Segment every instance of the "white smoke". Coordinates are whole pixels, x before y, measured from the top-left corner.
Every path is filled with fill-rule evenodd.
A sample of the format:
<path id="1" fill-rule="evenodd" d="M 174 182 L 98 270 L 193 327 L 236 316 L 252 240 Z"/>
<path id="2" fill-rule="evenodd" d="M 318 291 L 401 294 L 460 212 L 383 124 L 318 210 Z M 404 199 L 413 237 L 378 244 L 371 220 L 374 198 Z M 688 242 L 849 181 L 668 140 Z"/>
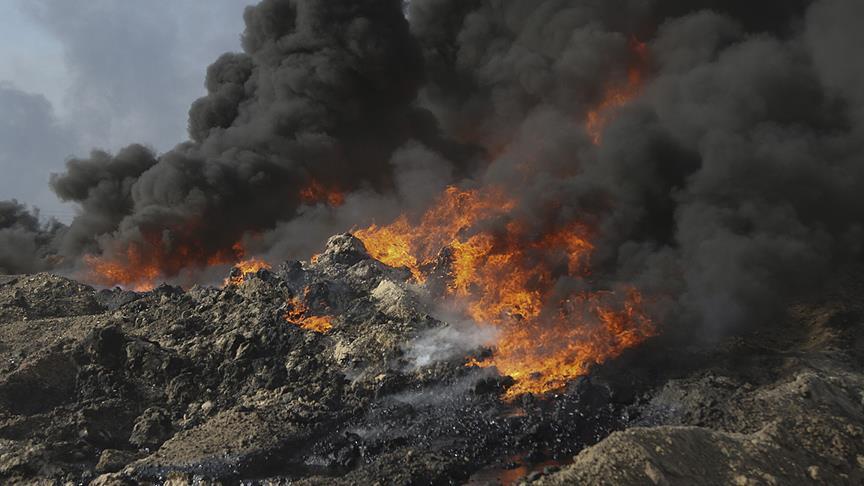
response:
<path id="1" fill-rule="evenodd" d="M 471 320 L 466 319 L 452 308 L 438 309 L 436 317 L 445 322 L 444 326 L 432 329 L 423 333 L 415 339 L 407 346 L 406 355 L 411 365 L 416 369 L 422 368 L 435 363 L 464 357 L 479 348 L 493 346 L 498 340 L 500 330 L 492 326 L 478 324 Z"/>

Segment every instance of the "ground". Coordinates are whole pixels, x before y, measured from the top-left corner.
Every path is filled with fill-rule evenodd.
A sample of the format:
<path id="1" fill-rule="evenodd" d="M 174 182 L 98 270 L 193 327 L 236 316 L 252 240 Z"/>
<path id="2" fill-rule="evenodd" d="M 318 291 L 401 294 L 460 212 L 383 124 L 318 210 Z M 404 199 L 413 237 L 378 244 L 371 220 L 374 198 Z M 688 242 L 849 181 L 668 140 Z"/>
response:
<path id="1" fill-rule="evenodd" d="M 786 319 L 716 340 L 684 343 L 677 337 L 660 337 L 598 368 L 559 392 L 545 397 L 525 396 L 509 404 L 499 398 L 511 381 L 493 371 L 466 367 L 461 355 L 419 366 L 410 359 L 411 342 L 448 326 L 434 317 L 407 271 L 389 268 L 369 258 L 357 240 L 345 235 L 333 238 L 316 263 L 293 262 L 246 277 L 241 285 L 183 290 L 167 286 L 145 293 L 95 289 L 66 278 L 48 274 L 0 277 L 0 483 L 11 484 L 331 484 L 691 484 L 864 484 L 864 286 L 854 276 L 790 308 Z M 331 317 L 333 328 L 323 333 L 304 328 L 296 317 L 299 303 L 312 315 Z"/>

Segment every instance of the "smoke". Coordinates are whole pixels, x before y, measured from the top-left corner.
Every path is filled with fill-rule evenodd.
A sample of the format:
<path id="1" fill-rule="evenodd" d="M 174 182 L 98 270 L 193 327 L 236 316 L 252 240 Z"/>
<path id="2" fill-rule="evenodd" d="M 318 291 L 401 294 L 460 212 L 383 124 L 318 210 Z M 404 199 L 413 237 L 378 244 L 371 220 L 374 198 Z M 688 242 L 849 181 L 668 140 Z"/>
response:
<path id="1" fill-rule="evenodd" d="M 392 191 L 396 183 L 391 154 L 410 141 L 428 146 L 459 164 L 459 147 L 440 138 L 433 116 L 413 103 L 423 78 L 423 60 L 398 1 L 303 1 L 267 0 L 245 11 L 244 53 L 224 54 L 208 69 L 206 85 L 209 94 L 193 103 L 188 117 L 191 141 L 159 156 L 139 146 L 128 147 L 115 156 L 97 152 L 90 159 L 70 161 L 66 173 L 54 177 L 51 183 L 63 200 L 78 203 L 85 211 L 74 221 L 61 246 L 69 257 L 85 251 L 118 260 L 124 259 L 130 249 L 147 254 L 187 253 L 183 266 L 202 266 L 251 235 L 261 236 L 301 214 L 303 188 L 313 184 L 347 193 L 363 189 L 384 193 Z M 160 269 L 168 278 L 180 272 L 182 266 L 170 263 Z"/>
<path id="2" fill-rule="evenodd" d="M 510 188 L 519 196 L 522 219 L 540 228 L 572 220 L 587 221 L 599 228 L 592 264 L 599 287 L 631 282 L 646 292 L 666 321 L 675 320 L 707 334 L 776 318 L 791 298 L 818 289 L 821 281 L 861 257 L 862 178 L 860 69 L 850 48 L 862 35 L 854 25 L 864 6 L 851 0 L 808 2 L 767 2 L 756 9 L 741 2 L 667 2 L 587 1 L 412 2 L 412 25 L 427 53 L 430 83 L 421 95 L 450 137 L 483 146 L 497 156 L 480 177 L 487 183 Z M 646 42 L 649 56 L 638 95 L 610 114 L 597 147 L 586 133 L 586 114 L 599 105 L 615 83 L 626 84 L 629 71 L 642 62 L 630 46 L 635 40 Z"/>
<path id="3" fill-rule="evenodd" d="M 3 115 L 0 121 L 0 165 L 3 171 L 0 181 L 0 198 L 25 200 L 40 205 L 46 213 L 57 214 L 63 211 L 47 184 L 51 171 L 60 167 L 74 141 L 69 129 L 58 120 L 52 105 L 44 96 L 27 93 L 8 83 L 0 81 L 0 111 Z"/>
<path id="4" fill-rule="evenodd" d="M 0 274 L 14 274 L 44 270 L 52 266 L 50 245 L 56 234 L 64 228 L 54 220 L 45 224 L 40 222 L 38 211 L 32 212 L 16 201 L 0 201 Z"/>
<path id="5" fill-rule="evenodd" d="M 407 7 L 399 0 L 266 0 L 246 10 L 242 52 L 223 55 L 207 70 L 207 96 L 194 102 L 189 113 L 189 141 L 162 155 L 139 146 L 68 163 L 67 172 L 53 177 L 52 186 L 62 199 L 79 204 L 82 214 L 52 243 L 69 263 L 88 253 L 122 261 L 131 246 L 145 253 L 184 255 L 159 262 L 166 278 L 192 267 L 202 267 L 238 243 L 275 259 L 310 254 L 330 234 L 423 209 L 448 184 L 484 184 L 502 188 L 520 201 L 512 216 L 538 234 L 576 222 L 593 227 L 592 287 L 609 289 L 633 284 L 645 294 L 660 322 L 682 323 L 688 332 L 710 335 L 735 327 L 775 319 L 790 300 L 819 288 L 826 278 L 862 258 L 864 165 L 860 164 L 864 139 L 864 72 L 853 49 L 864 40 L 856 21 L 864 16 L 864 4 L 855 0 L 738 1 L 536 0 L 413 0 Z M 303 200 L 303 190 L 313 184 L 346 194 L 341 207 Z"/>
<path id="6" fill-rule="evenodd" d="M 463 359 L 467 355 L 484 347 L 493 346 L 501 332 L 493 326 L 478 326 L 476 322 L 464 320 L 464 312 L 454 312 L 454 309 L 443 308 L 439 305 L 434 314 L 448 324 L 441 327 L 433 328 L 419 335 L 408 344 L 405 350 L 405 355 L 412 369 L 419 369 L 434 363 L 456 359 Z"/>
<path id="7" fill-rule="evenodd" d="M 95 236 L 108 235 L 117 229 L 126 216 L 134 210 L 133 188 L 142 174 L 158 163 L 152 151 L 140 145 L 133 145 L 122 150 L 116 156 L 100 151 L 94 151 L 89 159 L 73 159 L 67 162 L 67 173 L 63 175 L 52 175 L 51 186 L 61 200 L 79 204 L 82 210 L 81 214 L 73 220 L 68 231 L 62 236 L 61 247 L 64 254 L 71 257 L 79 255 L 84 251 L 97 251 Z"/>

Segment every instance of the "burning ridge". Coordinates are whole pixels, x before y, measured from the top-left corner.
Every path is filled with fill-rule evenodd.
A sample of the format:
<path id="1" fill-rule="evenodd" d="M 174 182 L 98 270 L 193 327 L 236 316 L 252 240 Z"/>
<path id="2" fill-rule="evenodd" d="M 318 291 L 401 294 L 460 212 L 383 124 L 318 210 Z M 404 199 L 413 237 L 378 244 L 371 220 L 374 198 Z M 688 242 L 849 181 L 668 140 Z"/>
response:
<path id="1" fill-rule="evenodd" d="M 450 186 L 442 198 L 414 225 L 403 215 L 390 225 L 354 231 L 373 257 L 391 266 L 408 268 L 419 282 L 427 282 L 429 270 L 443 278 L 443 297 L 464 308 L 464 312 L 479 326 L 493 326 L 500 332 L 493 357 L 483 361 L 472 361 L 473 365 L 495 368 L 518 382 L 506 392 L 509 398 L 525 393 L 544 393 L 562 388 L 571 380 L 587 373 L 591 364 L 600 363 L 641 342 L 654 333 L 654 326 L 642 307 L 642 296 L 633 288 L 615 291 L 591 291 L 585 282 L 590 276 L 590 230 L 577 224 L 531 236 L 517 221 L 507 220 L 516 203 L 505 199 L 499 190 L 461 190 Z"/>
<path id="2" fill-rule="evenodd" d="M 655 333 L 655 327 L 642 305 L 642 295 L 634 288 L 592 290 L 590 260 L 593 249 L 590 230 L 585 225 L 573 224 L 533 235 L 511 215 L 518 201 L 507 199 L 499 188 L 466 190 L 449 186 L 441 198 L 414 223 L 404 214 L 387 226 L 371 226 L 354 232 L 372 257 L 391 267 L 408 269 L 417 284 L 424 285 L 441 307 L 455 309 L 478 326 L 492 327 L 497 338 L 492 356 L 482 360 L 472 359 L 469 365 L 495 369 L 516 381 L 504 397 L 510 399 L 526 393 L 542 394 L 562 389 L 571 381 L 588 373 L 591 366 L 617 356 L 623 351 L 640 343 Z M 304 298 L 292 299 L 283 318 L 305 329 L 325 333 L 333 328 L 332 316 L 310 314 Z M 240 285 L 248 275 L 272 268 L 258 257 L 238 262 L 222 285 Z M 158 275 L 153 266 L 142 261 L 139 252 L 130 250 L 126 264 L 140 271 L 131 282 L 143 277 L 148 281 L 137 290 L 153 289 Z M 90 265 L 104 278 L 125 283 L 129 270 L 94 261 Z M 243 258 L 243 248 L 238 244 L 233 249 L 232 258 Z M 210 258 L 207 265 L 220 265 L 231 261 Z M 183 250 L 178 256 L 189 260 L 191 254 Z"/>

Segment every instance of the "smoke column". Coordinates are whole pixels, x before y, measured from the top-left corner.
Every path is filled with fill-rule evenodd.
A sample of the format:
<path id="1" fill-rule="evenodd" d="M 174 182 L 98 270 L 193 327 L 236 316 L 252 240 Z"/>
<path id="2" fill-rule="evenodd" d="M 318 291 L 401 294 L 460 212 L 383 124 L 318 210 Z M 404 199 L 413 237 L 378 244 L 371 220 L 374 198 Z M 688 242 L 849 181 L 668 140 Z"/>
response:
<path id="1" fill-rule="evenodd" d="M 0 274 L 6 273 L 11 274 L 46 270 L 51 267 L 49 247 L 52 241 L 63 229 L 59 223 L 51 222 L 44 224 L 40 223 L 38 211 L 30 211 L 24 206 L 14 201 L 0 201 Z"/>
<path id="2" fill-rule="evenodd" d="M 689 2 L 565 1 L 458 2 L 412 1 L 411 19 L 427 58 L 428 80 L 421 99 L 437 116 L 447 134 L 463 142 L 480 145 L 496 156 L 478 178 L 518 191 L 526 221 L 560 225 L 570 219 L 593 222 L 599 229 L 594 260 L 595 276 L 607 285 L 628 281 L 654 297 L 660 314 L 708 333 L 775 317 L 790 299 L 818 288 L 822 280 L 861 257 L 862 178 L 861 68 L 850 48 L 863 36 L 853 20 L 864 15 L 864 4 L 850 0 L 810 2 Z M 586 116 L 611 93 L 626 91 L 634 66 L 643 70 L 637 95 L 603 114 L 602 141 L 592 140 Z M 632 42 L 645 42 L 648 54 L 641 60 Z"/>

